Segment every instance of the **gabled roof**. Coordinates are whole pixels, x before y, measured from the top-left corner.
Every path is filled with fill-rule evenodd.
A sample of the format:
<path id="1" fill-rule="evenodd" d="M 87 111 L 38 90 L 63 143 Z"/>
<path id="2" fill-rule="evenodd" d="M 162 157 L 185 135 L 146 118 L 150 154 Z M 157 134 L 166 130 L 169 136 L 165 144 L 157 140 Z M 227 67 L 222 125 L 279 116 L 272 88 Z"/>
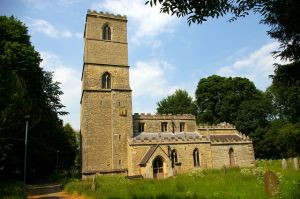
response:
<path id="1" fill-rule="evenodd" d="M 151 146 L 150 148 L 142 159 L 139 164 L 141 166 L 145 166 L 148 161 L 152 155 L 158 147 L 160 145 L 154 145 L 156 146 Z"/>

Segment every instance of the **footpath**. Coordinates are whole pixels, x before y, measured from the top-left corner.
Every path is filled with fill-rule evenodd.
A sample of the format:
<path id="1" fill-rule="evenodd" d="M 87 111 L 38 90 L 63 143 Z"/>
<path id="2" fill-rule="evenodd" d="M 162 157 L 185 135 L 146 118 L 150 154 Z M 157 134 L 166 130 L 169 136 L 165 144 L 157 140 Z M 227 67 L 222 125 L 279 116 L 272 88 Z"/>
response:
<path id="1" fill-rule="evenodd" d="M 29 185 L 27 187 L 27 198 L 30 199 L 86 199 L 85 197 L 81 196 L 71 195 L 63 191 L 61 185 L 56 183 L 41 183 L 37 184 Z"/>

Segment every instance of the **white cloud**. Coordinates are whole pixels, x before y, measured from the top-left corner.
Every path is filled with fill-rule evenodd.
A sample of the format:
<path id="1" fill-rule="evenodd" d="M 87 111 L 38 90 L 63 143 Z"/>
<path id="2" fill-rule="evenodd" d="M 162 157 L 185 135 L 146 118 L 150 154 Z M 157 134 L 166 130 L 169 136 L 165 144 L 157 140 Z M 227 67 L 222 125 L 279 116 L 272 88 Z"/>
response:
<path id="1" fill-rule="evenodd" d="M 242 58 L 237 58 L 233 64 L 220 68 L 216 73 L 223 76 L 239 76 L 248 78 L 255 83 L 258 88 L 263 90 L 271 84 L 271 80 L 269 77 L 269 75 L 273 74 L 274 69 L 273 66 L 274 63 L 285 63 L 277 58 L 276 60 L 271 53 L 279 48 L 279 44 L 277 42 L 273 42 L 262 46 L 261 48 Z M 232 59 L 232 57 L 229 58 Z"/>
<path id="2" fill-rule="evenodd" d="M 133 112 L 140 113 L 156 113 L 157 104 L 160 100 L 174 93 L 176 89 L 181 89 L 186 90 L 194 99 L 194 93 L 198 83 L 198 78 L 197 81 L 190 79 L 183 82 L 176 78 L 174 79 L 176 73 L 175 69 L 171 64 L 164 60 L 157 60 L 153 60 L 141 61 L 137 61 L 134 65 L 134 67 L 130 68 L 130 83 L 132 91 L 133 103 Z"/>
<path id="3" fill-rule="evenodd" d="M 173 85 L 169 82 L 169 78 L 172 74 L 174 69 L 169 63 L 163 60 L 151 60 L 149 61 L 137 61 L 134 67 L 130 68 L 130 84 L 133 91 L 133 112 L 154 113 L 156 112 L 156 103 L 168 95 L 172 94 L 175 90 L 180 87 Z"/>
<path id="4" fill-rule="evenodd" d="M 106 1 L 92 4 L 92 8 L 96 10 L 106 10 L 113 13 L 127 15 L 134 24 L 138 26 L 134 32 L 134 34 L 131 38 L 132 42 L 139 43 L 141 39 L 145 39 L 145 37 L 150 38 L 155 36 L 162 32 L 173 32 L 172 26 L 178 21 L 175 16 L 171 16 L 160 12 L 160 8 L 158 6 L 150 7 L 150 5 L 145 5 L 145 0 L 104 0 Z"/>
<path id="5" fill-rule="evenodd" d="M 44 33 L 46 35 L 53 38 L 71 38 L 73 37 L 78 38 L 82 38 L 81 35 L 83 34 L 79 33 L 73 33 L 68 30 L 60 30 L 54 27 L 52 24 L 45 20 L 41 19 L 35 19 L 27 17 L 27 23 L 30 29 L 32 29 L 32 31 Z"/>
<path id="6" fill-rule="evenodd" d="M 144 95 L 158 97 L 164 96 L 175 91 L 177 87 L 168 84 L 167 80 L 169 75 L 173 69 L 173 67 L 165 61 L 152 60 L 147 62 L 141 61 L 137 61 L 136 66 L 130 69 L 130 79 L 131 87 L 133 90 L 133 94 L 135 97 L 142 96 L 146 96 Z"/>
<path id="7" fill-rule="evenodd" d="M 60 117 L 66 122 L 69 122 L 75 129 L 79 129 L 79 122 L 80 118 L 79 113 L 79 109 L 80 105 L 79 105 L 81 93 L 81 80 L 80 82 L 81 75 L 80 71 L 75 70 L 73 67 L 65 65 L 58 56 L 52 53 L 48 52 L 41 52 L 41 56 L 43 60 L 41 65 L 45 70 L 54 72 L 54 81 L 57 81 L 61 83 L 61 89 L 64 93 L 61 97 L 62 104 L 66 106 L 64 110 L 70 113 L 68 115 Z"/>

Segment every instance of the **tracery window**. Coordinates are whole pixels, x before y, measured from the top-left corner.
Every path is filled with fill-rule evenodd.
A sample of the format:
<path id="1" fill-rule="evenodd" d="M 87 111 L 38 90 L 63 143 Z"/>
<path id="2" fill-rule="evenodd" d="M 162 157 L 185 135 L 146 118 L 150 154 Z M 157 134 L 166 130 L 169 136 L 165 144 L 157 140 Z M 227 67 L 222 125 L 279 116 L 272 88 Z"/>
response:
<path id="1" fill-rule="evenodd" d="M 200 165 L 199 156 L 199 152 L 197 148 L 195 150 L 194 148 L 193 155 L 194 167 L 199 167 Z"/>
<path id="2" fill-rule="evenodd" d="M 105 72 L 102 76 L 102 87 L 101 85 L 102 89 L 110 89 L 111 87 L 111 77 L 109 73 L 107 72 Z"/>
<path id="3" fill-rule="evenodd" d="M 103 26 L 102 33 L 102 39 L 105 40 L 111 40 L 111 29 L 108 24 L 106 24 Z"/>

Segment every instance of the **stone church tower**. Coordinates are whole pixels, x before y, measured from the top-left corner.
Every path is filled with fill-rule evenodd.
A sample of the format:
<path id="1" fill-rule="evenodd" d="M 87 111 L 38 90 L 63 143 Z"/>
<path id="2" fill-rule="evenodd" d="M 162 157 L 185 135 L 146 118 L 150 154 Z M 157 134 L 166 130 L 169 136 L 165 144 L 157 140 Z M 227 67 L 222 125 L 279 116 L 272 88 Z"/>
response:
<path id="1" fill-rule="evenodd" d="M 81 114 L 82 171 L 83 175 L 96 172 L 102 173 L 121 172 L 127 172 L 127 162 L 128 140 L 132 135 L 132 108 L 131 89 L 129 83 L 128 48 L 127 37 L 127 20 L 125 16 L 115 15 L 100 12 L 100 13 L 88 11 L 86 18 L 84 37 L 84 51 L 82 79 Z"/>

